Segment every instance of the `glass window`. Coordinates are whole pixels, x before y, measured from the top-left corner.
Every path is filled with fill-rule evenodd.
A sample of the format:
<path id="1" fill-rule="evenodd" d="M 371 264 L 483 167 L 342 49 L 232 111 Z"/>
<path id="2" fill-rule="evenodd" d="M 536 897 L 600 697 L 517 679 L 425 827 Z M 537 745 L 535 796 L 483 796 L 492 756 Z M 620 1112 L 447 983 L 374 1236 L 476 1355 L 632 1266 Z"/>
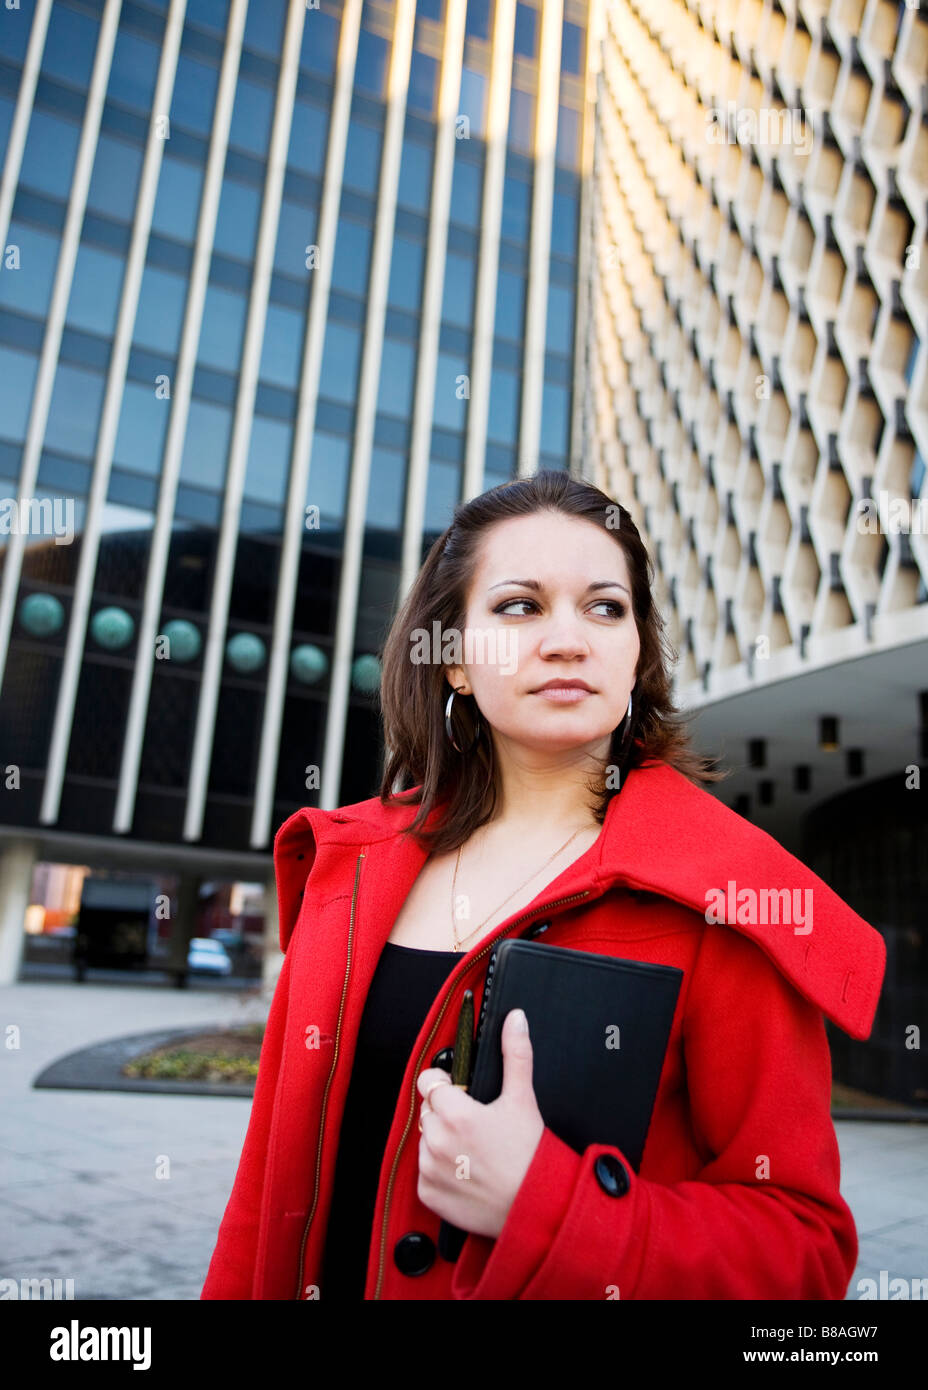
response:
<path id="1" fill-rule="evenodd" d="M 339 35 L 339 22 L 337 18 L 317 8 L 307 8 L 304 24 L 301 44 L 300 67 L 326 75 L 334 73 Z"/>
<path id="2" fill-rule="evenodd" d="M 274 269 L 299 279 L 304 283 L 309 272 L 306 264 L 308 253 L 306 247 L 315 244 L 317 213 L 315 208 L 305 206 L 284 198 L 281 203 L 274 261 Z"/>
<path id="3" fill-rule="evenodd" d="M 511 92 L 508 142 L 511 148 L 528 156 L 532 156 L 534 152 L 535 95 L 513 87 Z"/>
<path id="4" fill-rule="evenodd" d="M 178 349 L 186 296 L 187 283 L 184 278 L 148 264 L 144 269 L 133 336 L 133 341 L 142 347 L 175 356 Z"/>
<path id="5" fill-rule="evenodd" d="M 398 235 L 394 237 L 393 244 L 388 293 L 388 304 L 418 313 L 421 299 L 425 252 L 425 244 Z"/>
<path id="6" fill-rule="evenodd" d="M 469 394 L 468 364 L 463 358 L 439 352 L 437 359 L 436 382 L 433 416 L 434 424 L 448 429 L 463 431 L 465 427 L 467 401 Z"/>
<path id="7" fill-rule="evenodd" d="M 153 530 L 156 515 L 143 509 L 110 502 L 105 502 L 100 514 L 101 533 L 107 535 L 120 532 L 125 537 L 127 532 L 149 532 Z M 113 593 L 108 582 L 100 583 L 102 564 L 98 571 L 95 589 Z M 117 559 L 111 550 L 108 558 Z"/>
<path id="8" fill-rule="evenodd" d="M 567 388 L 545 380 L 543 390 L 541 433 L 541 448 L 545 453 L 566 455 L 568 448 L 569 416 L 568 412 L 569 400 L 569 392 Z"/>
<path id="9" fill-rule="evenodd" d="M 453 253 L 447 253 L 441 318 L 446 321 L 468 329 L 472 328 L 475 278 L 475 265 L 473 259 Z"/>
<path id="10" fill-rule="evenodd" d="M 196 486 L 221 490 L 225 482 L 226 463 L 231 426 L 231 413 L 228 408 L 193 398 L 190 403 L 179 481 Z"/>
<path id="11" fill-rule="evenodd" d="M 64 200 L 68 198 L 79 139 L 79 130 L 76 124 L 34 107 L 23 155 L 20 179 L 22 185 Z"/>
<path id="12" fill-rule="evenodd" d="M 381 369 L 377 405 L 378 412 L 393 416 L 407 418 L 411 416 L 416 365 L 416 350 L 414 344 L 385 338 L 383 342 Z"/>
<path id="13" fill-rule="evenodd" d="M 383 96 L 385 89 L 385 82 L 389 52 L 389 45 L 386 39 L 363 28 L 360 30 L 355 71 L 355 87 L 377 96 Z"/>
<path id="14" fill-rule="evenodd" d="M 441 21 L 443 17 L 443 12 L 444 0 L 418 0 L 416 12 L 418 17 L 424 17 L 437 22 Z"/>
<path id="15" fill-rule="evenodd" d="M 563 167 L 574 169 L 579 168 L 580 118 L 580 113 L 562 104 L 559 108 L 556 151 L 556 163 Z"/>
<path id="16" fill-rule="evenodd" d="M 0 96 L 0 162 L 4 159 L 15 108 L 14 103 Z"/>
<path id="17" fill-rule="evenodd" d="M 399 531 L 402 526 L 403 511 L 405 503 L 406 463 L 403 455 L 394 451 L 376 447 L 372 449 L 371 464 L 365 523 L 367 527 Z"/>
<path id="18" fill-rule="evenodd" d="M 432 148 L 418 141 L 405 138 L 403 144 L 403 148 L 399 178 L 398 197 L 399 204 L 424 214 L 428 213 L 431 182 L 433 153 Z"/>
<path id="19" fill-rule="evenodd" d="M 552 235 L 551 253 L 568 258 L 574 258 L 577 253 L 577 201 L 575 196 L 554 191 L 553 200 Z"/>
<path id="20" fill-rule="evenodd" d="M 261 190 L 226 175 L 223 181 L 214 239 L 214 250 L 249 262 L 254 258 L 260 210 Z"/>
<path id="21" fill-rule="evenodd" d="M 382 132 L 353 118 L 350 120 L 344 167 L 344 182 L 346 186 L 366 192 L 376 192 L 380 165 Z"/>
<path id="22" fill-rule="evenodd" d="M 460 486 L 460 466 L 441 460 L 431 460 L 429 465 L 424 524 L 424 530 L 428 532 L 440 533 L 450 524 L 454 508 L 459 500 Z"/>
<path id="23" fill-rule="evenodd" d="M 583 72 L 584 30 L 572 23 L 565 21 L 563 25 L 561 53 L 561 71 L 579 75 Z"/>
<path id="24" fill-rule="evenodd" d="M 41 64 L 41 73 L 85 89 L 89 87 L 99 30 L 99 21 L 58 3 L 52 7 Z"/>
<path id="25" fill-rule="evenodd" d="M 177 67 L 170 114 L 171 124 L 205 136 L 210 133 L 219 75 L 218 68 L 195 59 L 181 51 Z"/>
<path id="26" fill-rule="evenodd" d="M 160 474 L 162 456 L 172 401 L 158 397 L 153 386 L 127 380 L 124 389 L 119 423 L 113 458 L 114 465 L 154 477 Z"/>
<path id="27" fill-rule="evenodd" d="M 125 266 L 123 258 L 81 242 L 77 254 L 66 318 L 67 325 L 111 338 L 114 333 Z"/>
<path id="28" fill-rule="evenodd" d="M 546 327 L 546 349 L 567 355 L 571 353 L 573 341 L 574 295 L 571 287 L 552 282 L 549 286 Z"/>
<path id="29" fill-rule="evenodd" d="M 537 11 L 528 5 L 517 2 L 514 38 L 514 53 L 534 60 L 536 56 L 537 30 Z"/>
<path id="30" fill-rule="evenodd" d="M 411 58 L 407 107 L 428 115 L 432 115 L 436 107 L 436 92 L 440 65 L 436 59 L 416 49 Z"/>
<path id="31" fill-rule="evenodd" d="M 517 342 L 522 342 L 524 331 L 525 291 L 525 277 L 501 268 L 498 273 L 495 332 L 497 336 Z"/>
<path id="32" fill-rule="evenodd" d="M 154 98 L 160 54 L 158 45 L 128 30 L 120 29 L 117 34 L 107 89 L 107 98 L 145 113 L 150 113 Z"/>
<path id="33" fill-rule="evenodd" d="M 205 171 L 204 166 L 192 164 L 165 153 L 162 160 L 152 222 L 152 231 L 190 243 L 194 242 Z"/>
<path id="34" fill-rule="evenodd" d="M 522 180 L 507 174 L 504 181 L 504 191 L 501 236 L 517 242 L 527 243 L 529 234 L 530 185 Z"/>
<path id="35" fill-rule="evenodd" d="M 197 355 L 198 361 L 205 365 L 234 372 L 238 370 L 244 333 L 247 305 L 246 296 L 209 283 L 207 288 Z"/>
<path id="36" fill-rule="evenodd" d="M 18 441 L 25 438 L 29 412 L 38 364 L 38 360 L 33 354 L 0 346 L 0 436 Z"/>
<path id="37" fill-rule="evenodd" d="M 98 143 L 88 195 L 87 207 L 126 223 L 131 222 L 138 189 L 143 157 L 143 148 L 101 133 Z"/>
<path id="38" fill-rule="evenodd" d="M 271 302 L 267 307 L 265 330 L 259 373 L 259 379 L 292 389 L 297 386 L 300 375 L 305 319 L 301 313 Z"/>
<path id="39" fill-rule="evenodd" d="M 274 93 L 271 88 L 251 81 L 240 75 L 237 83 L 229 137 L 229 144 L 258 156 L 265 156 L 268 152 L 274 109 Z"/>
<path id="40" fill-rule="evenodd" d="M 57 235 L 40 231 L 35 228 L 11 220 L 6 238 L 6 249 L 0 261 L 0 303 L 27 314 L 44 317 L 48 311 L 59 250 L 59 239 Z M 14 269 L 6 263 L 12 246 L 18 247 L 19 267 Z"/>
<path id="41" fill-rule="evenodd" d="M 243 42 L 245 46 L 279 59 L 283 43 L 284 23 L 286 11 L 286 0 L 260 0 L 260 3 L 249 3 L 244 33 Z"/>
<path id="42" fill-rule="evenodd" d="M 497 441 L 514 445 L 518 439 L 519 416 L 519 380 L 515 374 L 495 367 L 492 372 L 488 424 L 488 437 Z"/>
<path id="43" fill-rule="evenodd" d="M 213 29 L 224 35 L 227 27 L 228 19 L 229 0 L 188 0 L 186 11 L 186 20 L 208 29 Z"/>
<path id="44" fill-rule="evenodd" d="M 471 136 L 484 136 L 488 80 L 485 74 L 479 72 L 465 65 L 462 69 L 459 103 L 459 112 L 468 117 Z"/>
<path id="45" fill-rule="evenodd" d="M 318 505 L 321 517 L 339 520 L 344 519 L 350 461 L 351 443 L 347 438 L 316 431 L 313 440 L 309 476 L 307 484 L 306 505 Z"/>
<path id="46" fill-rule="evenodd" d="M 481 191 L 482 171 L 481 167 L 465 160 L 459 154 L 454 163 L 450 216 L 451 220 L 473 228 L 478 228 L 480 223 Z"/>
<path id="47" fill-rule="evenodd" d="M 25 13 L 21 10 L 11 18 L 10 11 L 13 7 L 11 0 L 8 0 L 9 8 L 0 21 L 3 26 L 1 48 L 5 60 L 10 64 L 23 63 L 26 55 L 31 25 L 32 10 L 31 6 Z"/>
<path id="48" fill-rule="evenodd" d="M 369 268 L 372 232 L 371 227 L 348 218 L 339 218 L 332 275 L 332 287 L 363 295 L 366 290 Z"/>
<path id="49" fill-rule="evenodd" d="M 104 387 L 104 377 L 100 373 L 83 370 L 64 363 L 58 363 L 44 439 L 45 448 L 65 453 L 90 457 L 94 451 Z"/>
<path id="50" fill-rule="evenodd" d="M 311 174 L 321 174 L 324 169 L 328 129 L 328 112 L 306 100 L 298 99 L 294 102 L 288 157 L 288 165 Z M 310 16 L 316 11 L 308 11 L 306 23 L 311 24 Z"/>
<path id="51" fill-rule="evenodd" d="M 490 15 L 491 9 L 490 0 L 468 0 L 467 4 L 465 33 L 469 37 L 488 39 L 490 32 Z"/>
<path id="52" fill-rule="evenodd" d="M 353 406 L 356 396 L 361 344 L 361 335 L 355 328 L 331 320 L 327 326 L 320 373 L 319 394 Z"/>
<path id="53" fill-rule="evenodd" d="M 285 498 L 292 438 L 292 428 L 289 423 L 255 414 L 253 420 L 244 490 L 244 495 L 251 499 L 277 505 L 283 504 Z"/>

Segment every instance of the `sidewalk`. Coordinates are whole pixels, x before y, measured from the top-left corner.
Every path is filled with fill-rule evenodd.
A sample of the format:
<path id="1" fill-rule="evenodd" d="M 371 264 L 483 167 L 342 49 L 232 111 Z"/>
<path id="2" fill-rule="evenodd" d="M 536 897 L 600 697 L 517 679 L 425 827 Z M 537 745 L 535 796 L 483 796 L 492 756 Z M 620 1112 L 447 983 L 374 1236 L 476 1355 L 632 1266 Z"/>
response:
<path id="1" fill-rule="evenodd" d="M 20 1029 L 20 1049 L 3 1050 L 0 1101 L 4 1118 L 0 1146 L 0 1278 L 73 1278 L 75 1299 L 198 1299 L 242 1146 L 250 1110 L 249 1099 L 95 1092 L 32 1090 L 32 1081 L 44 1067 L 64 1054 L 105 1039 L 157 1029 L 236 1024 L 262 1020 L 267 1011 L 257 994 L 245 999 L 205 990 L 153 989 L 87 982 L 83 985 L 22 983 L 0 989 L 0 1016 L 5 1037 L 12 1024 Z M 858 1278 L 928 1278 L 928 1125 L 843 1120 L 835 1124 L 842 1156 L 842 1191 L 856 1218 L 861 1257 L 847 1296 L 856 1300 Z"/>

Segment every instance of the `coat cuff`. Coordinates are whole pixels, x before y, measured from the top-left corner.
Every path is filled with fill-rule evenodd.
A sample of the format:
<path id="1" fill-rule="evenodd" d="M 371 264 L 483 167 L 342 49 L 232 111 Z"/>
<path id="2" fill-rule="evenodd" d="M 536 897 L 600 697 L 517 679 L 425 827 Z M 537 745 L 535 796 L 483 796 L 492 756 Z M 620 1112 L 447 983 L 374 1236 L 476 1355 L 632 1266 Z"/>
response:
<path id="1" fill-rule="evenodd" d="M 546 1126 L 524 1178 L 517 1192 L 497 1239 L 471 1234 L 467 1236 L 454 1269 L 451 1291 L 453 1299 L 515 1300 L 535 1274 L 547 1256 L 570 1203 L 584 1158 Z"/>

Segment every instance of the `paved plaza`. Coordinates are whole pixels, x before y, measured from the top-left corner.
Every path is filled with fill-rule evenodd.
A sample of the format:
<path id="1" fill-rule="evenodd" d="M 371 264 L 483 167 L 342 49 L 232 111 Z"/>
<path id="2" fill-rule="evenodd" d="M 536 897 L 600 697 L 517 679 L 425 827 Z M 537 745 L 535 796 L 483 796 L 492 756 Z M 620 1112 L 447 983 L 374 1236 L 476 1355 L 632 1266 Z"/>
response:
<path id="1" fill-rule="evenodd" d="M 0 988 L 0 1015 L 5 1042 L 0 1077 L 0 1278 L 73 1278 L 75 1299 L 198 1299 L 247 1128 L 250 1100 L 239 1098 L 33 1089 L 35 1076 L 64 1054 L 109 1038 L 159 1029 L 238 1024 L 261 1020 L 267 1012 L 257 989 L 244 996 L 206 989 L 181 990 L 89 981 L 83 985 L 25 982 Z M 839 1120 L 836 1126 L 842 1156 L 842 1192 L 854 1213 L 860 1240 L 860 1259 L 847 1296 L 856 1299 L 858 1278 L 928 1278 L 928 1124 Z M 8 1047 L 11 1025 L 19 1030 L 19 1048 Z"/>

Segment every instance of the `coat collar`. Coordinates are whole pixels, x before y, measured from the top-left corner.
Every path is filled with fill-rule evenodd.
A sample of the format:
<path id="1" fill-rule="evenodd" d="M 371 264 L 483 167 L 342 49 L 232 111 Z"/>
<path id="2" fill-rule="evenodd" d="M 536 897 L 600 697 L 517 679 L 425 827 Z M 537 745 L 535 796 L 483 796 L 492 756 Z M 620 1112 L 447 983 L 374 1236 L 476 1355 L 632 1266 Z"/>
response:
<path id="1" fill-rule="evenodd" d="M 616 885 L 659 894 L 742 933 L 760 947 L 798 991 L 852 1038 L 869 1037 L 885 972 L 886 948 L 882 936 L 842 900 L 821 878 L 772 838 L 665 762 L 655 761 L 630 771 L 620 793 L 612 798 L 599 840 L 538 894 L 539 905 L 587 889 L 598 896 Z M 324 845 L 328 864 L 336 863 L 330 896 L 343 895 L 353 881 L 358 849 L 366 846 L 374 869 L 379 921 L 392 925 L 427 857 L 422 846 L 399 832 L 414 818 L 416 807 L 401 804 L 385 806 L 376 797 L 329 811 L 304 806 L 280 826 L 274 841 L 275 872 L 277 876 L 281 949 L 285 952 L 297 918 L 306 874 Z M 786 890 L 802 915 L 788 922 L 774 921 L 764 905 L 769 891 Z M 434 808 L 427 824 L 434 824 L 442 808 Z"/>

